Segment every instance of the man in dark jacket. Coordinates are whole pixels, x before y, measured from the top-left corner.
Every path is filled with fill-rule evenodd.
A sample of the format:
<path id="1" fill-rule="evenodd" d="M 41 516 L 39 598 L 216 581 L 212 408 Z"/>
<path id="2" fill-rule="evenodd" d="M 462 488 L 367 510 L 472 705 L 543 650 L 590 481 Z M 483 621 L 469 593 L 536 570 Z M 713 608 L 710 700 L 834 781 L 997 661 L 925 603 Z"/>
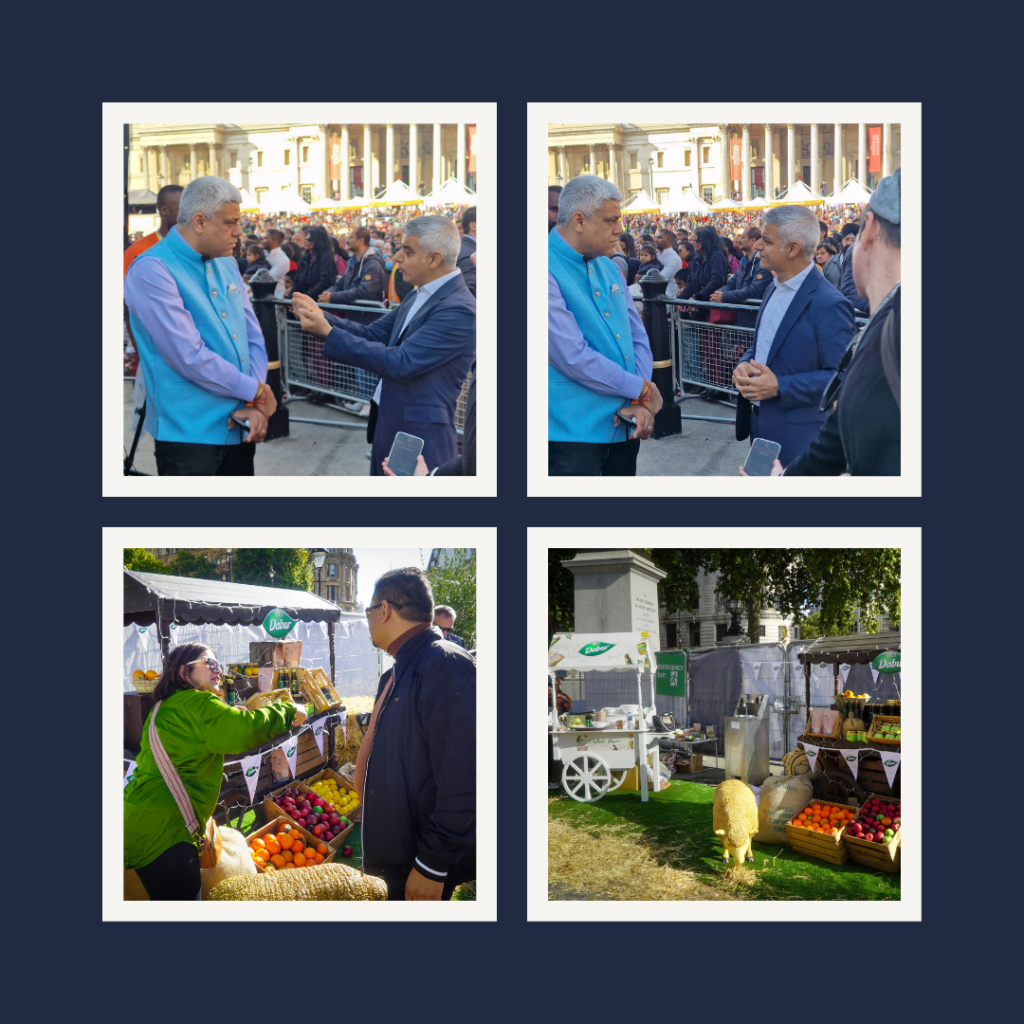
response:
<path id="1" fill-rule="evenodd" d="M 866 312 L 866 301 L 858 294 L 853 275 L 853 265 L 855 242 L 860 229 L 858 224 L 848 223 L 843 226 L 842 231 L 843 250 L 841 254 L 841 274 L 839 289 L 853 305 L 856 311 Z"/>
<path id="2" fill-rule="evenodd" d="M 475 661 L 464 649 L 444 639 L 440 630 L 432 625 L 434 605 L 430 582 L 419 568 L 410 567 L 389 571 L 377 580 L 367 615 L 372 642 L 395 658 L 394 667 L 381 677 L 372 718 L 356 759 L 355 787 L 362 800 L 363 871 L 385 878 L 390 900 L 449 900 L 456 885 L 476 877 Z"/>
<path id="3" fill-rule="evenodd" d="M 464 649 L 468 649 L 463 639 L 452 632 L 457 615 L 454 609 L 450 606 L 441 605 L 434 608 L 434 625 L 441 630 L 442 634 L 448 641 L 456 644 Z"/>
<path id="4" fill-rule="evenodd" d="M 319 296 L 318 301 L 344 305 L 353 304 L 358 300 L 383 301 L 387 276 L 382 255 L 370 245 L 371 237 L 369 229 L 360 226 L 349 239 L 349 248 L 352 255 L 346 266 L 346 271 L 342 278 Z M 362 314 L 346 311 L 345 318 L 360 323 L 373 323 L 379 318 L 373 313 Z"/>
<path id="5" fill-rule="evenodd" d="M 476 206 L 467 209 L 462 216 L 462 225 L 463 231 L 460 252 L 457 262 L 457 266 L 462 272 L 465 283 L 475 298 L 476 268 L 470 257 L 476 250 Z"/>
<path id="6" fill-rule="evenodd" d="M 761 299 L 772 279 L 770 272 L 761 269 L 759 253 L 755 247 L 757 242 L 761 237 L 761 230 L 755 226 L 748 229 L 741 241 L 744 254 L 739 270 L 730 280 L 727 288 L 712 293 L 710 301 L 741 304 L 750 299 Z M 758 311 L 753 307 L 749 312 L 737 311 L 737 325 L 744 327 L 755 327 Z"/>

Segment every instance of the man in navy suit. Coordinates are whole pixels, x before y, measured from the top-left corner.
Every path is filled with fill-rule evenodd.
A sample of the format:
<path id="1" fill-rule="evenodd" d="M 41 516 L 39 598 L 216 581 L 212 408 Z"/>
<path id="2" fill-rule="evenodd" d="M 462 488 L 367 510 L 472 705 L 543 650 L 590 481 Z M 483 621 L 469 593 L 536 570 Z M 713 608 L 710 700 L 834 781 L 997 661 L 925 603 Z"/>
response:
<path id="1" fill-rule="evenodd" d="M 816 270 L 812 261 L 820 233 L 817 218 L 804 206 L 782 206 L 766 211 L 762 224 L 762 237 L 757 243 L 762 271 L 773 271 L 776 279 L 767 287 L 757 318 L 754 340 L 733 373 L 733 382 L 740 396 L 737 409 L 737 438 L 762 438 L 782 444 L 778 458 L 785 466 L 806 450 L 817 435 L 827 413 L 818 412 L 822 395 L 855 332 L 852 303 Z"/>
<path id="2" fill-rule="evenodd" d="M 466 285 L 475 298 L 476 276 L 476 268 L 471 259 L 471 255 L 476 252 L 476 206 L 469 208 L 463 212 L 462 221 L 461 249 L 457 263 L 458 268 L 462 271 Z"/>
<path id="3" fill-rule="evenodd" d="M 357 324 L 323 313 L 309 296 L 293 295 L 293 308 L 305 330 L 325 338 L 323 356 L 381 376 L 376 398 L 379 408 L 372 438 L 371 475 L 384 475 L 382 465 L 399 430 L 424 439 L 423 457 L 430 470 L 454 459 L 458 455 L 454 412 L 463 382 L 475 358 L 475 300 L 456 265 L 460 249 L 460 237 L 454 223 L 441 216 L 416 217 L 403 228 L 402 246 L 394 255 L 406 280 L 416 287 L 399 306 L 371 324 Z"/>

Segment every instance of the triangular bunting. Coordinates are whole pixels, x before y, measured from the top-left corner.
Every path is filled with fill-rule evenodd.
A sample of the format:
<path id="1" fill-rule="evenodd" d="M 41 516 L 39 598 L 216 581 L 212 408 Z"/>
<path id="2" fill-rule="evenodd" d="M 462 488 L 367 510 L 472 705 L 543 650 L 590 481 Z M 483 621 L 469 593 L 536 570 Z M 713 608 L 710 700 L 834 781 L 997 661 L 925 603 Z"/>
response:
<path id="1" fill-rule="evenodd" d="M 782 667 L 780 663 L 773 663 L 772 668 L 774 676 L 777 679 L 778 674 L 781 668 Z"/>
<path id="2" fill-rule="evenodd" d="M 873 685 L 877 685 L 877 681 L 879 674 L 879 670 L 872 666 L 871 669 L 872 677 L 873 681 Z"/>
<path id="3" fill-rule="evenodd" d="M 240 760 L 243 775 L 247 784 L 250 804 L 252 804 L 258 780 L 263 755 L 260 752 Z"/>
<path id="4" fill-rule="evenodd" d="M 839 666 L 844 682 L 844 683 L 848 681 L 849 674 L 852 667 L 850 664 L 843 664 Z"/>
<path id="5" fill-rule="evenodd" d="M 811 745 L 804 743 L 803 747 L 807 755 L 810 768 L 812 772 L 816 770 L 816 760 L 820 748 L 817 746 Z"/>
<path id="6" fill-rule="evenodd" d="M 324 715 L 308 723 L 312 731 L 319 750 L 320 754 L 323 755 L 324 730 L 328 716 Z"/>
<path id="7" fill-rule="evenodd" d="M 851 772 L 855 781 L 858 775 L 859 759 L 858 749 L 854 748 L 849 749 L 839 749 L 840 756 L 844 758 L 846 765 Z"/>
<path id="8" fill-rule="evenodd" d="M 756 681 L 759 677 L 759 672 L 761 665 L 761 663 L 756 662 L 752 664 L 753 673 Z"/>
<path id="9" fill-rule="evenodd" d="M 899 753 L 882 751 L 881 757 L 886 776 L 890 789 L 892 788 L 895 776 L 899 768 L 901 756 Z"/>
<path id="10" fill-rule="evenodd" d="M 137 765 L 136 761 L 132 760 L 129 764 L 127 771 L 124 776 L 123 783 L 123 789 L 127 786 L 129 782 L 133 779 Z"/>
<path id="11" fill-rule="evenodd" d="M 292 778 L 295 778 L 296 761 L 297 757 L 298 737 L 294 736 L 288 739 L 285 743 L 280 745 L 279 749 L 281 749 L 287 761 Z"/>

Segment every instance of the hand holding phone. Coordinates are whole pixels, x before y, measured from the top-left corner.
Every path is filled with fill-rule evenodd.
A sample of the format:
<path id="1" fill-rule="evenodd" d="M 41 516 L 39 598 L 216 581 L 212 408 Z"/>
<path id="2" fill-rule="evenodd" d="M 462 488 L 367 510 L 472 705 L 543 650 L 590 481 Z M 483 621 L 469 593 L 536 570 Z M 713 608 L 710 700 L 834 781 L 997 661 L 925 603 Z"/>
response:
<path id="1" fill-rule="evenodd" d="M 773 465 L 781 449 L 781 444 L 761 438 L 755 438 L 743 467 L 744 473 L 749 476 L 771 476 Z"/>
<path id="2" fill-rule="evenodd" d="M 399 431 L 395 436 L 392 447 L 387 459 L 389 471 L 397 476 L 415 476 L 417 458 L 421 453 L 424 443 L 423 439 Z"/>

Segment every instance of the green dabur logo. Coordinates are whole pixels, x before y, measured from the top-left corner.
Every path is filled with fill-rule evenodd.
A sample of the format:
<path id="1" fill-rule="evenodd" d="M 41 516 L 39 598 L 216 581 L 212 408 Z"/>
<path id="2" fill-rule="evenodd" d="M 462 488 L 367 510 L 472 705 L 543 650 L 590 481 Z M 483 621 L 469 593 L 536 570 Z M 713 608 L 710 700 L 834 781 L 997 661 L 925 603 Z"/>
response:
<path id="1" fill-rule="evenodd" d="M 580 654 L 586 656 L 594 656 L 599 655 L 613 649 L 615 645 L 601 642 L 594 642 L 586 645 L 579 650 Z"/>
<path id="2" fill-rule="evenodd" d="M 894 760 L 890 759 L 885 761 L 884 763 L 886 767 L 891 767 L 897 764 L 898 762 Z"/>
<path id="3" fill-rule="evenodd" d="M 263 627 L 269 635 L 276 639 L 282 639 L 293 629 L 296 624 L 295 620 L 290 617 L 287 612 L 281 609 L 272 609 L 267 615 L 263 623 Z"/>
<path id="4" fill-rule="evenodd" d="M 258 770 L 258 766 L 250 766 L 245 772 L 246 777 L 251 777 L 256 774 Z"/>
<path id="5" fill-rule="evenodd" d="M 296 747 L 292 747 L 286 751 L 286 755 L 289 759 L 294 756 L 296 751 Z"/>

